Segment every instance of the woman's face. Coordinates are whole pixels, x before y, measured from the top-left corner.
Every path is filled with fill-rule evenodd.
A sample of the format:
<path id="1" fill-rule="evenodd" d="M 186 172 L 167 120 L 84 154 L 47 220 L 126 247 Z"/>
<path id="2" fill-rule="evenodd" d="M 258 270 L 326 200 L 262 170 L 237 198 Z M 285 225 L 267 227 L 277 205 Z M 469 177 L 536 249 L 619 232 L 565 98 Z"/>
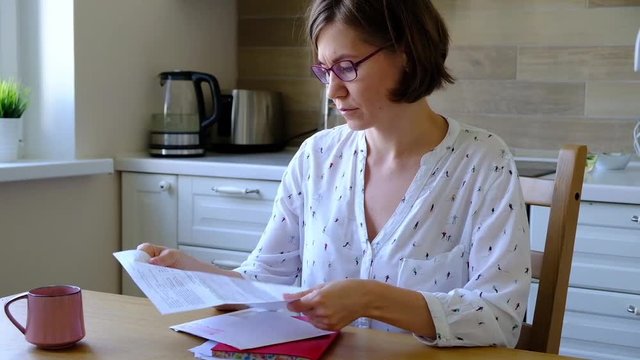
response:
<path id="1" fill-rule="evenodd" d="M 357 68 L 357 78 L 349 82 L 342 81 L 331 71 L 328 89 L 328 96 L 332 99 L 350 127 L 355 130 L 363 130 L 393 120 L 394 113 L 402 103 L 394 103 L 389 100 L 389 93 L 397 84 L 403 71 L 404 59 L 402 55 L 388 49 L 379 52 L 360 64 Z M 344 60 L 359 61 L 379 48 L 362 41 L 358 33 L 346 25 L 339 23 L 332 23 L 325 26 L 320 33 L 317 42 L 319 63 L 327 69 L 337 62 Z"/>

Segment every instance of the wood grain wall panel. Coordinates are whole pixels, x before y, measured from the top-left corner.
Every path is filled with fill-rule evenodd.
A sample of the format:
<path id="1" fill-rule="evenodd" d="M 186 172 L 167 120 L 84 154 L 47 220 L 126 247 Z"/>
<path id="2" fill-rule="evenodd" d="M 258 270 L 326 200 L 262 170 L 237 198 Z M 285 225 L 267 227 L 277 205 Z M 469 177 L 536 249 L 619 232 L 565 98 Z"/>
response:
<path id="1" fill-rule="evenodd" d="M 238 48 L 238 73 L 240 78 L 276 78 L 280 77 L 285 78 L 313 78 L 310 68 L 312 61 L 311 51 L 306 47 L 291 48 L 259 47 L 261 48 Z"/>
<path id="2" fill-rule="evenodd" d="M 627 119 L 595 118 L 576 117 L 530 116 L 524 116 L 470 115 L 455 115 L 454 118 L 462 122 L 486 129 L 497 134 L 512 148 L 533 149 L 558 149 L 565 143 L 585 143 L 591 152 L 633 152 L 633 146 L 631 134 L 636 121 Z"/>
<path id="3" fill-rule="evenodd" d="M 307 45 L 305 34 L 303 30 L 304 26 L 304 19 L 300 17 L 295 17 L 291 18 L 240 18 L 238 21 L 238 46 L 243 47 L 295 47 Z"/>
<path id="4" fill-rule="evenodd" d="M 640 82 L 587 82 L 586 103 L 586 115 L 591 116 L 620 117 L 640 118 Z"/>
<path id="5" fill-rule="evenodd" d="M 455 78 L 464 79 L 516 79 L 517 48 L 496 46 L 487 47 L 467 46 L 465 47 L 455 47 L 451 48 L 446 64 Z"/>
<path id="6" fill-rule="evenodd" d="M 640 73 L 633 72 L 633 46 L 601 46 L 599 47 L 520 47 L 518 54 L 518 71 L 517 78 L 524 80 L 567 81 L 608 80 L 633 81 L 640 81 Z"/>
<path id="7" fill-rule="evenodd" d="M 300 111 L 294 110 L 285 112 L 285 127 L 288 138 L 297 137 L 291 140 L 298 144 L 298 145 L 306 138 L 311 135 L 308 131 L 318 129 L 321 121 L 321 113 L 318 111 Z M 303 136 L 298 136 L 304 133 L 308 133 Z"/>
<path id="8" fill-rule="evenodd" d="M 465 122 L 492 130 L 504 138 L 509 146 L 516 148 L 556 150 L 564 143 L 575 142 L 587 143 L 592 151 L 632 151 L 631 131 L 640 113 L 638 97 L 640 93 L 640 75 L 632 72 L 632 49 L 640 22 L 640 6 L 634 6 L 634 1 L 602 0 L 433 0 L 435 6 L 442 12 L 452 37 L 451 50 L 447 65 L 458 80 L 456 84 L 434 94 L 430 100 L 435 110 Z M 238 31 L 239 87 L 281 91 L 284 97 L 287 135 L 291 136 L 318 126 L 320 122 L 323 88 L 307 70 L 312 61 L 304 32 L 304 12 L 309 0 L 238 0 Z M 300 144 L 302 137 L 291 143 Z"/>
<path id="9" fill-rule="evenodd" d="M 588 7 L 608 7 L 629 6 L 640 6 L 640 0 L 587 0 L 588 4 Z"/>
<path id="10" fill-rule="evenodd" d="M 239 17 L 292 17 L 303 16 L 310 1 L 308 0 L 238 0 L 237 3 Z"/>
<path id="11" fill-rule="evenodd" d="M 457 12 L 442 14 L 448 24 L 452 41 L 456 46 L 469 45 L 483 46 L 500 45 L 553 46 L 597 46 L 605 44 L 611 46 L 631 46 L 635 40 L 633 35 L 637 34 L 640 15 L 640 7 L 619 8 L 593 9 L 586 8 L 573 10 L 560 10 L 556 11 L 540 10 L 533 11 L 481 10 L 466 14 Z"/>
<path id="12" fill-rule="evenodd" d="M 451 114 L 504 114 L 525 115 L 530 114 L 567 115 L 584 115 L 584 83 L 554 83 L 482 80 L 461 80 L 443 91 L 436 92 L 431 96 L 430 101 L 435 110 Z"/>
<path id="13" fill-rule="evenodd" d="M 435 7 L 443 14 L 464 14 L 471 13 L 475 14 L 479 12 L 519 12 L 523 11 L 530 12 L 542 12 L 566 10 L 579 10 L 585 8 L 585 0 L 489 0 L 431 0 Z"/>

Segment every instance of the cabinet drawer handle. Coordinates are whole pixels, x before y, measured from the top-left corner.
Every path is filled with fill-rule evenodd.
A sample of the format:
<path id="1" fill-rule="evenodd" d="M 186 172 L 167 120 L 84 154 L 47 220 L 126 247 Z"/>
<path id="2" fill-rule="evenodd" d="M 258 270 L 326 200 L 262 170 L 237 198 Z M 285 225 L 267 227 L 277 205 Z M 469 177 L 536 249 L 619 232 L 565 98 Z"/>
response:
<path id="1" fill-rule="evenodd" d="M 241 264 L 240 262 L 229 260 L 214 260 L 210 262 L 212 263 L 212 264 L 224 269 L 234 269 L 240 266 Z"/>
<path id="2" fill-rule="evenodd" d="M 257 189 L 242 188 L 232 187 L 228 187 L 222 186 L 220 187 L 212 187 L 212 191 L 217 193 L 226 194 L 242 195 L 247 194 L 259 194 L 261 190 Z"/>
<path id="3" fill-rule="evenodd" d="M 636 215 L 635 215 L 631 217 L 631 221 L 636 223 L 640 223 L 640 216 Z"/>
<path id="4" fill-rule="evenodd" d="M 637 307 L 633 305 L 629 305 L 627 309 L 628 312 L 633 314 L 636 315 L 640 316 L 640 307 Z"/>

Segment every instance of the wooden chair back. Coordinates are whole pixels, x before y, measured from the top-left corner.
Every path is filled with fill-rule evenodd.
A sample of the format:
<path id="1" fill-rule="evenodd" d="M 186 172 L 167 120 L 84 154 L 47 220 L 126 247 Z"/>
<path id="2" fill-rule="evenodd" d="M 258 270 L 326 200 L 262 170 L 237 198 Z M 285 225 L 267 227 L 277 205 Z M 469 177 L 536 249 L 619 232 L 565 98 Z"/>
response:
<path id="1" fill-rule="evenodd" d="M 560 151 L 556 169 L 555 180 L 520 177 L 525 203 L 529 205 L 546 206 L 550 208 L 549 220 L 544 252 L 532 251 L 532 277 L 539 280 L 537 297 L 532 324 L 523 323 L 517 348 L 540 352 L 557 354 L 559 349 L 568 288 L 579 210 L 582 187 L 584 177 L 587 149 L 585 145 L 565 145 Z"/>

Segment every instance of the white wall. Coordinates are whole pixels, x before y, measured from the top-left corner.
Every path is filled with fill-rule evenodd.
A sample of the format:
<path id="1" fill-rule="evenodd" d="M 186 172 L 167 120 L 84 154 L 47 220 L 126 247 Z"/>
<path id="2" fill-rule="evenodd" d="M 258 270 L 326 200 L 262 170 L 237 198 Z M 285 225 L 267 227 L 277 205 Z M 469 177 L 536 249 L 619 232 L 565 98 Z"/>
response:
<path id="1" fill-rule="evenodd" d="M 236 0 L 77 0 L 75 5 L 76 51 L 76 121 L 77 153 L 78 157 L 110 156 L 117 153 L 145 150 L 150 114 L 161 109 L 161 95 L 157 73 L 177 69 L 207 72 L 217 77 L 221 87 L 230 89 L 236 85 Z"/>
<path id="2" fill-rule="evenodd" d="M 216 75 L 223 88 L 234 88 L 236 76 L 236 0 L 74 0 L 75 15 L 76 153 L 77 158 L 113 157 L 118 154 L 145 150 L 148 117 L 159 104 L 159 86 L 156 79 L 157 72 L 179 68 L 204 71 Z M 120 213 L 119 174 L 46 180 L 0 183 L 0 297 L 49 283 L 74 283 L 86 289 L 114 292 L 120 291 L 120 267 L 110 253 L 120 249 Z"/>
<path id="3" fill-rule="evenodd" d="M 119 236 L 117 212 L 119 202 L 112 189 L 116 189 L 116 176 L 106 175 L 19 182 L 0 183 L 0 272 L 0 297 L 38 286 L 63 283 L 76 284 L 87 289 L 115 292 L 119 289 L 117 274 L 118 269 L 110 253 L 117 249 Z"/>

